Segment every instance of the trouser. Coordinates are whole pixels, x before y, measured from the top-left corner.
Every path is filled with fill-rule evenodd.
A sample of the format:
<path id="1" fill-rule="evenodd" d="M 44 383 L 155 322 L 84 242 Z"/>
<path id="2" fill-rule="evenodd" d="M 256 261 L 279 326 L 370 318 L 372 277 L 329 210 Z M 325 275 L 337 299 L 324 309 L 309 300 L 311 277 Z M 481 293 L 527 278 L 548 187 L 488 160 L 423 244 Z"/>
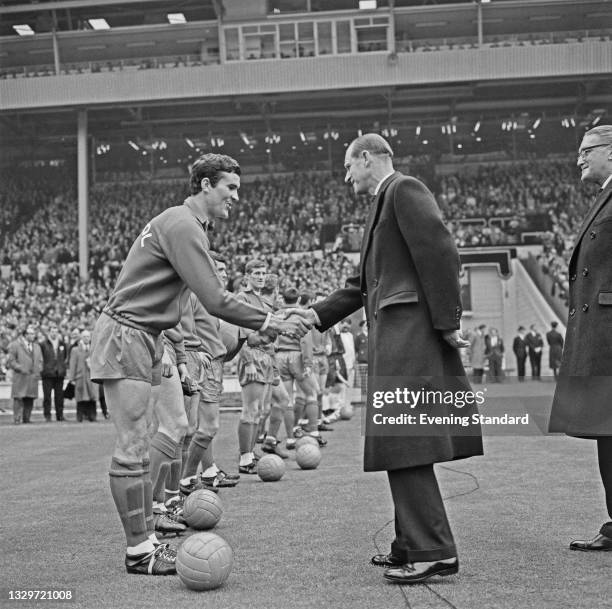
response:
<path id="1" fill-rule="evenodd" d="M 392 553 L 407 562 L 421 562 L 441 560 L 455 557 L 457 553 L 454 541 L 432 464 L 423 466 L 387 471 L 395 509 L 395 538 L 391 547 Z"/>
<path id="2" fill-rule="evenodd" d="M 81 422 L 85 419 L 92 421 L 96 421 L 96 404 L 95 400 L 84 400 L 77 402 L 76 415 L 77 421 Z"/>
<path id="3" fill-rule="evenodd" d="M 525 376 L 525 368 L 526 356 L 520 356 L 522 357 L 517 356 L 516 358 L 517 362 L 517 374 L 519 381 L 523 381 Z"/>
<path id="4" fill-rule="evenodd" d="M 13 418 L 15 424 L 30 423 L 31 414 L 35 398 L 25 397 L 23 398 L 13 398 Z"/>
<path id="5" fill-rule="evenodd" d="M 542 353 L 529 352 L 529 357 L 532 375 L 532 379 L 536 379 L 540 378 L 541 372 L 541 363 Z"/>
<path id="6" fill-rule="evenodd" d="M 606 436 L 597 438 L 597 445 L 599 469 L 605 492 L 606 504 L 609 517 L 612 519 L 612 436 Z M 602 526 L 601 533 L 612 538 L 612 522 L 607 522 Z"/>
<path id="7" fill-rule="evenodd" d="M 63 410 L 64 402 L 63 387 L 64 377 L 42 377 L 43 399 L 43 411 L 46 419 L 51 419 L 51 394 L 53 391 L 54 397 L 54 404 L 56 417 L 59 421 L 63 416 Z"/>

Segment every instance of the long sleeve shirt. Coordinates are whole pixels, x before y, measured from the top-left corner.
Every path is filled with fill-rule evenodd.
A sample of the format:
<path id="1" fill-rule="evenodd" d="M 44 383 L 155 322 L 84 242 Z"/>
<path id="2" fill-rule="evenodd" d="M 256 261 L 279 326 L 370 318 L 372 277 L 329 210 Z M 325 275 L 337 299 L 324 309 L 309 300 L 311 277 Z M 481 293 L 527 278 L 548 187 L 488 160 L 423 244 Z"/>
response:
<path id="1" fill-rule="evenodd" d="M 125 320 L 156 333 L 175 326 L 181 318 L 181 302 L 187 289 L 191 289 L 210 313 L 227 321 L 251 329 L 260 329 L 267 319 L 267 312 L 261 307 L 255 307 L 239 300 L 226 290 L 216 271 L 215 264 L 209 254 L 210 244 L 203 224 L 205 220 L 193 202 L 189 199 L 185 204 L 167 209 L 147 223 L 130 250 L 106 308 L 118 321 Z"/>

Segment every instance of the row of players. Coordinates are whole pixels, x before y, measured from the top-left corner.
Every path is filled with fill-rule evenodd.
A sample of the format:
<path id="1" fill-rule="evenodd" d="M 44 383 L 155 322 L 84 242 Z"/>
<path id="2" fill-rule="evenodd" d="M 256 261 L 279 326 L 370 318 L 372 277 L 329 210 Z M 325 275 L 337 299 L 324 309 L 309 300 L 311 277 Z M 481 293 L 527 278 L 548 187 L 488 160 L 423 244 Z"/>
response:
<path id="1" fill-rule="evenodd" d="M 238 202 L 241 169 L 235 160 L 224 155 L 204 154 L 190 168 L 190 195 L 181 206 L 170 207 L 147 223 L 131 247 L 111 296 L 97 321 L 92 338 L 91 380 L 102 383 L 117 438 L 109 472 L 111 492 L 123 525 L 127 544 L 125 563 L 128 573 L 163 575 L 176 572 L 176 553 L 165 544 L 160 544 L 155 533 L 153 509 L 154 494 L 160 504 L 163 487 L 178 495 L 177 475 L 191 476 L 204 455 L 207 474 L 212 460 L 206 457 L 213 429 L 218 428 L 218 404 L 220 399 L 222 362 L 228 348 L 220 338 L 220 318 L 242 328 L 235 349 L 241 340 L 247 343 L 239 362 L 239 375 L 243 390 L 243 407 L 239 427 L 240 471 L 253 472 L 253 451 L 260 416 L 269 385 L 276 414 L 269 424 L 280 426 L 278 419 L 288 415 L 290 396 L 274 400 L 274 393 L 282 395 L 276 384 L 270 343 L 279 335 L 301 350 L 300 340 L 314 326 L 313 314 L 297 307 L 275 312 L 262 300 L 256 283 L 239 298 L 228 292 L 211 256 L 207 229 L 214 220 L 228 218 L 231 207 Z M 307 432 L 318 438 L 316 382 L 304 382 L 306 370 L 294 372 L 305 395 L 308 422 Z M 195 391 L 193 380 L 204 380 L 206 402 L 196 397 L 185 410 L 181 382 Z M 187 449 L 185 472 L 178 472 L 189 421 L 195 431 Z M 157 431 L 150 442 L 151 403 L 156 404 Z M 291 369 L 291 350 L 287 350 L 287 356 L 278 369 L 281 375 Z M 267 447 L 277 449 L 273 426 Z M 210 345 L 208 357 L 197 346 L 201 344 Z M 185 345 L 195 345 L 195 349 L 182 352 Z M 260 270 L 265 281 L 265 269 Z"/>
<path id="2" fill-rule="evenodd" d="M 290 456 L 281 446 L 278 439 L 281 426 L 285 427 L 286 449 L 294 449 L 297 439 L 306 434 L 314 436 L 321 447 L 328 443 L 319 432 L 331 430 L 330 423 L 339 417 L 338 400 L 323 419 L 323 395 L 327 383 L 348 384 L 341 365 L 342 355 L 331 355 L 332 343 L 329 334 L 312 330 L 302 338 L 279 335 L 275 341 L 271 334 L 245 330 L 226 324 L 209 314 L 194 294 L 190 293 L 178 327 L 164 333 L 164 350 L 161 385 L 152 398 L 155 404 L 150 455 L 153 486 L 153 509 L 155 530 L 163 534 L 185 530 L 181 517 L 181 497 L 199 488 L 234 487 L 238 482 L 240 475 L 224 473 L 214 462 L 212 442 L 219 429 L 219 409 L 223 386 L 223 364 L 238 355 L 238 371 L 242 394 L 242 410 L 238 427 L 239 473 L 256 474 L 255 442 L 262 442 L 262 450 L 286 459 Z M 307 294 L 300 296 L 295 288 L 285 290 L 282 305 L 279 301 L 278 276 L 267 273 L 266 262 L 255 259 L 246 264 L 246 288 L 238 294 L 238 298 L 274 311 L 280 308 L 307 307 L 311 303 Z M 223 283 L 227 281 L 226 260 L 218 254 L 210 252 Z M 196 474 L 201 465 L 201 476 Z"/>

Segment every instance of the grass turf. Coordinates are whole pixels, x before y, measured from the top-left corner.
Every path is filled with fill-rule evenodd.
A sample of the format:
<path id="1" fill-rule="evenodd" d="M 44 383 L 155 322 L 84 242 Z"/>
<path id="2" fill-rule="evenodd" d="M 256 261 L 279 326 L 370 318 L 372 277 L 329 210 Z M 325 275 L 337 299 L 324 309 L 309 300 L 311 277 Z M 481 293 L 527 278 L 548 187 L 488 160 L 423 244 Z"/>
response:
<path id="1" fill-rule="evenodd" d="M 125 574 L 123 564 L 124 538 L 109 492 L 107 471 L 114 439 L 112 423 L 39 423 L 15 428 L 5 416 L 0 427 L 3 510 L 2 596 L 0 606 L 38 606 L 42 603 L 7 602 L 7 589 L 74 589 L 76 607 L 212 607 L 216 609 L 236 609 L 254 605 L 268 609 L 356 608 L 477 609 L 562 608 L 596 608 L 608 606 L 612 554 L 596 555 L 567 551 L 571 538 L 594 535 L 606 517 L 604 499 L 598 475 L 594 443 L 557 436 L 493 436 L 486 439 L 486 456 L 437 466 L 440 482 L 460 553 L 460 575 L 431 581 L 427 585 L 400 587 L 384 582 L 381 570 L 369 565 L 371 554 L 387 551 L 393 536 L 392 509 L 385 473 L 362 473 L 360 423 L 358 416 L 335 424 L 318 470 L 302 472 L 292 460 L 282 481 L 264 484 L 255 476 L 243 476 L 238 488 L 219 491 L 226 511 L 214 531 L 226 539 L 234 549 L 234 567 L 226 584 L 218 590 L 197 593 L 185 589 L 176 576 L 155 578 Z M 550 402 L 552 383 L 492 386 L 487 397 L 493 405 L 520 398 L 543 419 Z M 236 413 L 224 413 L 215 447 L 218 464 L 230 472 L 236 470 Z"/>

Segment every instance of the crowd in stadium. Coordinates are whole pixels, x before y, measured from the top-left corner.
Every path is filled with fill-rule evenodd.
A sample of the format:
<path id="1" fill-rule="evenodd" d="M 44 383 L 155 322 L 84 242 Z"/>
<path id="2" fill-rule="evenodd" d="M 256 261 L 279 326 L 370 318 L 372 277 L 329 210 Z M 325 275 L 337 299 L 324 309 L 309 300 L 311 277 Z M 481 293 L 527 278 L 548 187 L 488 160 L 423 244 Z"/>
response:
<path id="1" fill-rule="evenodd" d="M 0 344 L 3 355 L 9 338 L 28 323 L 56 322 L 67 336 L 75 328 L 91 328 L 142 223 L 170 205 L 180 204 L 187 194 L 184 182 L 105 183 L 93 186 L 90 196 L 89 281 L 81 283 L 78 271 L 78 235 L 75 188 L 69 176 L 60 172 L 42 172 L 35 176 L 7 176 L 1 187 L 0 242 Z M 281 289 L 291 285 L 314 294 L 325 293 L 339 285 L 355 270 L 353 264 L 342 252 L 357 250 L 370 201 L 353 195 L 339 177 L 308 172 L 243 182 L 240 200 L 227 224 L 215 226 L 210 236 L 214 247 L 229 260 L 230 289 L 239 290 L 244 256 L 262 256 L 281 278 Z M 567 258 L 573 237 L 588 204 L 588 194 L 577 182 L 573 164 L 560 160 L 478 167 L 436 177 L 431 186 L 459 247 L 517 244 L 529 212 L 547 212 L 550 230 L 541 235 L 544 248 L 540 258 L 543 270 L 551 276 L 560 295 L 567 291 Z M 321 248 L 322 227 L 332 227 L 337 237 L 320 256 L 310 253 Z M 509 220 L 504 223 L 489 223 L 492 218 Z"/>

